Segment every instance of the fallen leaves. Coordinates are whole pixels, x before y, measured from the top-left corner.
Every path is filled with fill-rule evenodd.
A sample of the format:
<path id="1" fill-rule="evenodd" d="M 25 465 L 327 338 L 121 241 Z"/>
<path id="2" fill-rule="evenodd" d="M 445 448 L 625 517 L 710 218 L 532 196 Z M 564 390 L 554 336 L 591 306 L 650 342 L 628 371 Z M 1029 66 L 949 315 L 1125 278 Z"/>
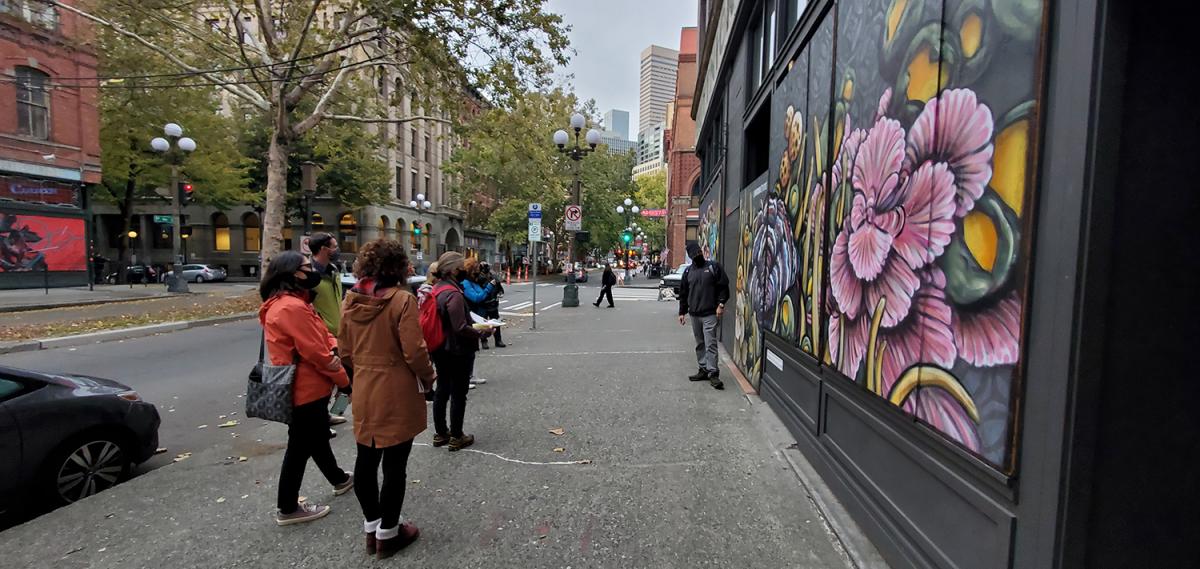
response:
<path id="1" fill-rule="evenodd" d="M 561 436 L 564 435 L 565 431 L 562 427 L 558 428 L 550 429 L 549 432 L 557 436 Z"/>
<path id="2" fill-rule="evenodd" d="M 61 320 L 47 323 L 0 326 L 0 335 L 6 339 L 21 340 L 48 338 L 171 322 L 186 321 L 256 312 L 262 302 L 255 291 L 244 295 L 232 297 L 220 294 L 211 294 L 200 297 L 199 302 L 183 302 L 178 297 L 154 298 L 138 301 L 121 303 L 119 313 L 98 317 L 82 317 L 77 307 L 50 309 L 63 316 Z M 87 307 L 93 313 L 98 309 L 109 305 Z"/>
<path id="3" fill-rule="evenodd" d="M 226 500 L 227 499 L 223 497 L 219 497 L 218 499 L 217 497 L 216 503 L 221 504 L 219 503 L 224 503 Z"/>
<path id="4" fill-rule="evenodd" d="M 563 447 L 557 447 L 553 449 L 553 452 L 560 453 L 566 452 L 564 451 L 567 450 Z"/>
<path id="5" fill-rule="evenodd" d="M 204 429 L 208 427 L 208 425 L 206 424 L 202 424 L 197 427 L 197 429 Z"/>
<path id="6" fill-rule="evenodd" d="M 165 447 L 158 447 L 154 452 L 155 455 L 160 454 L 167 452 L 168 449 Z"/>
<path id="7" fill-rule="evenodd" d="M 185 452 L 176 455 L 173 460 L 174 463 L 180 462 L 189 458 L 192 456 L 192 452 Z"/>
<path id="8" fill-rule="evenodd" d="M 227 428 L 237 426 L 240 424 L 237 420 L 230 420 L 225 422 L 218 425 L 219 428 Z"/>

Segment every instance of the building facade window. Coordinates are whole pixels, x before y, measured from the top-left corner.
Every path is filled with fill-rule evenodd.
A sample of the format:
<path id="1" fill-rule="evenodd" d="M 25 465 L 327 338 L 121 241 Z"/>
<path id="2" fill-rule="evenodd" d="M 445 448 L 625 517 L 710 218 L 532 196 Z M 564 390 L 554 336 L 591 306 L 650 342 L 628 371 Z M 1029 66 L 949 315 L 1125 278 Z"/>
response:
<path id="1" fill-rule="evenodd" d="M 17 98 L 16 105 L 17 113 L 18 133 L 24 135 L 39 139 L 48 139 L 50 132 L 50 101 L 47 88 L 49 76 L 41 71 L 30 67 L 18 66 L 15 70 Z"/>
<path id="2" fill-rule="evenodd" d="M 260 250 L 262 234 L 261 231 L 261 222 L 259 216 L 255 213 L 248 213 L 243 216 L 242 222 L 244 238 L 243 251 L 256 252 Z"/>
<path id="3" fill-rule="evenodd" d="M 356 221 L 352 213 L 346 212 L 340 216 L 338 224 L 338 238 L 339 248 L 343 251 L 350 253 L 354 253 L 358 251 L 358 238 Z"/>
<path id="4" fill-rule="evenodd" d="M 223 213 L 214 213 L 212 218 L 213 236 L 213 247 L 214 251 L 223 252 L 229 252 L 231 249 L 231 238 L 228 217 Z"/>
<path id="5" fill-rule="evenodd" d="M 416 129 L 415 127 L 410 129 L 410 150 L 409 155 L 415 159 L 418 155 L 418 138 Z"/>
<path id="6" fill-rule="evenodd" d="M 424 137 L 424 160 L 428 163 L 432 163 L 432 146 L 430 143 L 430 137 L 426 134 Z"/>
<path id="7" fill-rule="evenodd" d="M 0 0 L 0 13 L 11 14 L 41 28 L 52 31 L 57 30 L 59 20 L 56 6 L 45 0 Z"/>

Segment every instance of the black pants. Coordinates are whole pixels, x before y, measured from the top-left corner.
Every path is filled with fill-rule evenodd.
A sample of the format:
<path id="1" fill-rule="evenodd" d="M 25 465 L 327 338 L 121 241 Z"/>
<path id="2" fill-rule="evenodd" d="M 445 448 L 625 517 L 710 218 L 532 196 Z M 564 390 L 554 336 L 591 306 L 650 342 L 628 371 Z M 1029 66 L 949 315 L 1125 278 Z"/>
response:
<path id="1" fill-rule="evenodd" d="M 283 460 L 279 482 L 277 506 L 283 514 L 293 513 L 298 507 L 298 497 L 308 459 L 312 459 L 329 482 L 334 485 L 345 483 L 348 475 L 338 465 L 330 446 L 329 429 L 328 398 L 323 398 L 316 401 L 294 407 L 292 419 L 288 431 L 288 441 Z"/>
<path id="2" fill-rule="evenodd" d="M 490 319 L 494 319 L 498 320 L 500 316 L 498 307 L 496 308 L 486 310 L 486 317 Z M 494 328 L 494 336 L 496 345 L 503 344 L 501 333 L 501 327 Z M 489 339 L 485 338 L 480 341 L 485 345 L 486 345 Z"/>
<path id="3" fill-rule="evenodd" d="M 365 521 L 370 522 L 381 520 L 380 529 L 390 529 L 398 526 L 405 495 L 406 479 L 406 468 L 413 442 L 410 440 L 399 445 L 383 448 L 375 448 L 357 444 L 357 456 L 354 469 L 355 483 L 354 491 L 359 501 Z M 377 475 L 381 461 L 383 473 L 382 487 L 378 486 Z"/>
<path id="4" fill-rule="evenodd" d="M 611 308 L 614 304 L 612 293 L 612 285 L 603 285 L 600 294 L 597 299 L 594 303 L 594 305 L 598 306 L 602 300 L 607 296 L 608 304 Z"/>
<path id="5" fill-rule="evenodd" d="M 463 437 L 463 425 L 470 377 L 472 373 L 475 357 L 475 352 L 464 355 L 454 354 L 444 351 L 437 351 L 433 357 L 438 375 L 435 397 L 433 407 L 435 430 L 436 434 Z M 447 428 L 446 417 L 447 401 L 450 405 L 450 424 Z"/>

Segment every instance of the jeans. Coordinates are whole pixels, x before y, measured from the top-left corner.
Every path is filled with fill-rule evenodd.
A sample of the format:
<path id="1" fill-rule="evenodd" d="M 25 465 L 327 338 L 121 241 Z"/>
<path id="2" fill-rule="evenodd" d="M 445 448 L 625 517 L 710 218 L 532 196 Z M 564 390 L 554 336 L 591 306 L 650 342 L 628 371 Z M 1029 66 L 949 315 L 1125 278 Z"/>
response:
<path id="1" fill-rule="evenodd" d="M 288 431 L 288 441 L 282 464 L 278 488 L 277 506 L 281 513 L 289 514 L 297 510 L 299 493 L 308 460 L 312 459 L 329 482 L 334 485 L 345 483 L 349 477 L 338 465 L 330 446 L 329 429 L 328 398 L 323 398 L 312 402 L 294 407 L 292 419 Z"/>
<path id="2" fill-rule="evenodd" d="M 443 350 L 434 353 L 433 358 L 438 374 L 435 397 L 433 405 L 435 432 L 440 435 L 449 435 L 453 437 L 463 437 L 463 427 L 469 382 L 473 368 L 476 353 L 462 354 L 453 354 Z M 447 401 L 450 405 L 450 423 L 447 429 L 446 417 Z"/>
<path id="3" fill-rule="evenodd" d="M 717 366 L 718 356 L 718 348 L 716 331 L 718 322 L 716 314 L 705 316 L 690 316 L 696 345 L 695 349 L 699 367 L 708 371 L 713 374 L 720 373 Z"/>
<path id="4" fill-rule="evenodd" d="M 406 477 L 406 467 L 414 441 L 410 440 L 399 445 L 383 448 L 376 448 L 357 444 L 357 456 L 354 469 L 355 483 L 354 490 L 360 504 L 365 521 L 370 522 L 381 520 L 380 528 L 390 529 L 398 526 L 405 495 Z M 378 486 L 377 475 L 381 461 L 383 473 L 382 487 Z"/>
<path id="5" fill-rule="evenodd" d="M 608 285 L 603 285 L 599 295 L 597 299 L 593 304 L 597 306 L 600 304 L 601 300 L 607 296 L 608 304 L 610 307 L 614 306 L 613 298 L 612 293 L 612 287 Z"/>

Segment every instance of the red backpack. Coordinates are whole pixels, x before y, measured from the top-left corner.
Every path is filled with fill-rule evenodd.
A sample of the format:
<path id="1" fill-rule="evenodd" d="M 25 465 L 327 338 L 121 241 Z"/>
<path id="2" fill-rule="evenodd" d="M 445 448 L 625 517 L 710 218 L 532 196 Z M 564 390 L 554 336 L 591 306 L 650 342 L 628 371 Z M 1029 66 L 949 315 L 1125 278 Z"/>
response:
<path id="1" fill-rule="evenodd" d="M 440 293 L 456 288 L 451 284 L 438 284 L 430 293 L 420 307 L 419 321 L 427 347 L 428 352 L 432 353 L 442 347 L 445 341 L 445 330 L 438 308 L 437 297 Z"/>

